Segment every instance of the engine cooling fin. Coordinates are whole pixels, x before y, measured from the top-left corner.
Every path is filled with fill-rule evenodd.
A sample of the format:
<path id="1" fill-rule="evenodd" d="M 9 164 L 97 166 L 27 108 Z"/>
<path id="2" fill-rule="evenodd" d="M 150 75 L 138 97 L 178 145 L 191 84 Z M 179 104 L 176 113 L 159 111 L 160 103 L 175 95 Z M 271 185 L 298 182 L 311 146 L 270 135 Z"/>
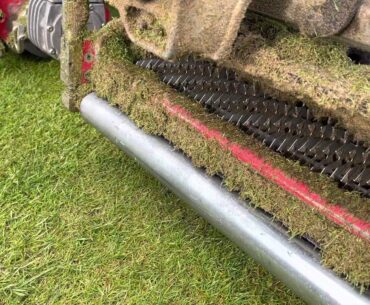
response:
<path id="1" fill-rule="evenodd" d="M 365 197 L 370 198 L 370 147 L 366 147 L 362 142 L 356 141 L 348 131 L 340 127 L 335 120 L 328 118 L 317 119 L 309 108 L 303 102 L 289 103 L 278 100 L 256 91 L 255 86 L 242 81 L 234 71 L 218 67 L 215 63 L 187 58 L 174 63 L 154 58 L 137 61 L 137 65 L 146 69 L 150 69 L 157 73 L 162 81 L 201 104 L 210 112 L 217 114 L 220 118 L 237 126 L 247 133 L 260 140 L 264 145 L 288 158 L 299 161 L 303 165 L 308 166 L 312 171 L 324 174 L 336 181 L 340 187 L 349 190 L 357 191 Z"/>

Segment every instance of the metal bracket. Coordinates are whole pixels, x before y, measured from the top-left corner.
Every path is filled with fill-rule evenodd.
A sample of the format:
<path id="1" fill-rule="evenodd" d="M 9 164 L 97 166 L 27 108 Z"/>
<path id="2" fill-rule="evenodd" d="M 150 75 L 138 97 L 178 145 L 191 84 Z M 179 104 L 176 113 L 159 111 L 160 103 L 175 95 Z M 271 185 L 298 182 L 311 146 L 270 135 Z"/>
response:
<path id="1" fill-rule="evenodd" d="M 197 54 L 215 60 L 219 60 L 229 55 L 232 46 L 251 0 L 208 1 L 190 0 L 185 1 L 181 0 L 161 0 L 151 1 L 129 0 L 114 0 L 110 3 L 119 9 L 125 28 L 129 37 L 134 43 L 155 54 L 166 59 L 179 57 L 188 53 Z"/>

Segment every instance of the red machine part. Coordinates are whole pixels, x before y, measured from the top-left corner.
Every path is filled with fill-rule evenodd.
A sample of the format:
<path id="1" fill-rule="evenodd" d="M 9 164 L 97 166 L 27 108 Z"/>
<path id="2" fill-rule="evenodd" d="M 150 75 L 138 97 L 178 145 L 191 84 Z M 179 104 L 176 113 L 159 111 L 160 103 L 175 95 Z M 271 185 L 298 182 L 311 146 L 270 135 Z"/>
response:
<path id="1" fill-rule="evenodd" d="M 83 52 L 82 73 L 82 80 L 81 80 L 83 84 L 88 83 L 90 82 L 89 78 L 89 74 L 94 64 L 96 54 L 94 46 L 94 43 L 90 40 L 85 40 L 83 43 Z"/>
<path id="2" fill-rule="evenodd" d="M 10 23 L 14 20 L 16 19 L 17 14 L 20 10 L 20 9 L 25 2 L 27 0 L 1 0 L 0 3 L 0 39 L 6 41 L 12 29 Z"/>
<path id="3" fill-rule="evenodd" d="M 82 79 L 80 83 L 85 84 L 90 82 L 89 78 L 89 74 L 92 69 L 94 65 L 96 54 L 95 48 L 94 44 L 92 40 L 85 40 L 84 39 L 82 51 L 83 50 L 82 72 Z M 111 13 L 108 5 L 106 5 L 105 8 L 105 21 L 106 23 L 110 21 L 111 19 Z"/>
<path id="4" fill-rule="evenodd" d="M 105 14 L 106 22 L 110 21 L 112 17 L 111 14 L 111 12 L 108 5 L 105 5 Z"/>

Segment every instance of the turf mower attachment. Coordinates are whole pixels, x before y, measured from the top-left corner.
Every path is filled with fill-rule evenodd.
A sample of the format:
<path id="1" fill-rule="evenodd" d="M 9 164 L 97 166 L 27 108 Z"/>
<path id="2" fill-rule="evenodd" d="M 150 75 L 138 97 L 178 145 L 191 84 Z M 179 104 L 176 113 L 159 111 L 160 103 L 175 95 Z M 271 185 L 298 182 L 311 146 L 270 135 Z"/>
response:
<path id="1" fill-rule="evenodd" d="M 50 56 L 61 60 L 61 73 L 65 88 L 62 101 L 68 109 L 80 112 L 83 117 L 122 149 L 136 159 L 222 232 L 284 282 L 310 304 L 369 304 L 370 270 L 370 110 L 370 0 L 233 0 L 229 1 L 133 0 L 109 0 L 109 6 L 115 17 L 111 20 L 104 1 L 71 0 L 57 1 L 48 0 L 12 1 L 1 2 L 0 8 L 6 17 L 0 25 L 1 40 L 18 52 L 25 50 L 44 56 Z M 8 5 L 17 3 L 15 10 L 10 10 Z"/>
<path id="2" fill-rule="evenodd" d="M 69 37 L 83 34 L 75 29 L 82 25 L 69 26 L 74 16 L 73 4 L 65 4 L 65 48 L 62 52 L 62 68 L 66 72 L 64 103 L 69 109 L 79 110 L 84 118 L 125 151 L 133 156 L 213 224 L 311 304 L 369 304 L 367 293 L 370 282 L 370 198 L 370 130 L 369 51 L 369 1 L 252 1 L 244 0 L 223 2 L 162 0 L 155 1 L 113 0 L 108 3 L 117 9 L 120 17 L 110 22 L 97 33 L 77 42 Z M 284 235 L 285 245 L 266 242 L 262 236 L 270 236 L 265 230 L 253 232 L 253 221 L 243 218 L 245 212 L 260 219 L 268 219 L 268 231 Z M 244 204 L 237 200 L 228 206 L 230 191 L 237 192 Z M 210 178 L 200 178 L 192 166 L 205 169 Z M 363 295 L 343 283 L 344 277 L 352 285 L 362 287 Z M 92 59 L 86 71 L 86 55 Z M 222 177 L 222 196 L 220 192 L 220 182 L 217 177 Z M 286 250 L 289 243 L 295 250 Z M 73 53 L 79 46 L 80 54 Z"/>

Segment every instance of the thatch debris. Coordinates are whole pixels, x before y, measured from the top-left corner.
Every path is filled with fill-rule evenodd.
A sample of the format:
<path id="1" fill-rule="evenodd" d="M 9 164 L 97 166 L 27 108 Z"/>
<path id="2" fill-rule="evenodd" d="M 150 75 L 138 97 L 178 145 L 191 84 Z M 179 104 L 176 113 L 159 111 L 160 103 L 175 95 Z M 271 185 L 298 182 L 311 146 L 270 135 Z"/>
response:
<path id="1" fill-rule="evenodd" d="M 63 3 L 63 32 L 61 58 L 61 77 L 66 87 L 63 96 L 63 103 L 68 110 L 77 111 L 77 104 L 83 97 L 80 92 L 86 93 L 86 90 L 81 89 L 83 52 L 82 49 L 83 45 L 83 41 L 86 36 L 86 27 L 89 16 L 89 0 L 65 0 Z"/>
<path id="2" fill-rule="evenodd" d="M 292 235 L 308 236 L 320 246 L 323 264 L 333 269 L 339 274 L 344 274 L 352 283 L 365 286 L 370 285 L 370 275 L 368 264 L 370 257 L 370 243 L 353 235 L 324 217 L 317 211 L 303 204 L 299 199 L 262 177 L 222 148 L 216 141 L 207 140 L 186 122 L 168 113 L 162 102 L 164 100 L 180 105 L 189 111 L 197 119 L 211 128 L 221 131 L 225 136 L 242 146 L 246 146 L 275 167 L 302 181 L 328 201 L 342 205 L 359 217 L 370 220 L 370 200 L 361 198 L 358 194 L 341 190 L 328 178 L 312 172 L 296 163 L 270 151 L 256 140 L 230 125 L 207 113 L 198 105 L 175 92 L 160 82 L 152 72 L 143 70 L 133 65 L 132 60 L 138 56 L 136 49 L 132 49 L 122 33 L 122 27 L 119 22 L 113 22 L 110 26 L 102 30 L 97 37 L 99 57 L 92 74 L 92 82 L 98 95 L 116 105 L 148 133 L 162 135 L 189 156 L 196 166 L 204 167 L 210 175 L 218 174 L 223 176 L 225 186 L 232 191 L 238 191 L 241 197 L 251 199 L 253 203 L 271 214 L 289 228 Z"/>
<path id="3" fill-rule="evenodd" d="M 281 100 L 296 102 L 298 98 L 313 109 L 318 117 L 329 117 L 336 118 L 342 126 L 350 131 L 359 140 L 370 143 L 370 66 L 354 65 L 347 55 L 347 48 L 339 43 L 329 40 L 304 37 L 275 22 L 259 18 L 252 14 L 245 22 L 235 43 L 233 55 L 225 64 L 241 73 L 248 81 L 257 83 L 266 93 Z"/>

